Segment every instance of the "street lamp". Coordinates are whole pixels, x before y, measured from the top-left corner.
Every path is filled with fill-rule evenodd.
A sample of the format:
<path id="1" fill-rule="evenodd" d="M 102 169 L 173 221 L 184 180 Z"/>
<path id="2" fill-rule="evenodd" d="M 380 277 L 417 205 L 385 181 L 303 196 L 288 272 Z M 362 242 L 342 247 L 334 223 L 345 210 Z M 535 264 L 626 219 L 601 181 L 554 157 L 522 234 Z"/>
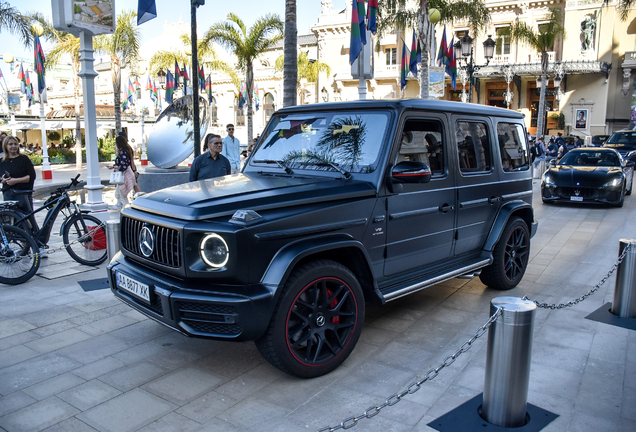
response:
<path id="1" fill-rule="evenodd" d="M 473 53 L 473 43 L 474 39 L 467 33 L 454 45 L 455 49 L 461 49 L 463 60 L 465 64 L 464 68 L 468 76 L 469 84 L 469 102 L 472 102 L 472 92 L 474 77 L 474 73 L 479 71 L 483 66 L 476 65 L 474 62 Z M 486 66 L 493 57 L 496 42 L 491 37 L 489 34 L 488 37 L 483 43 L 484 49 L 484 56 L 486 60 Z"/>

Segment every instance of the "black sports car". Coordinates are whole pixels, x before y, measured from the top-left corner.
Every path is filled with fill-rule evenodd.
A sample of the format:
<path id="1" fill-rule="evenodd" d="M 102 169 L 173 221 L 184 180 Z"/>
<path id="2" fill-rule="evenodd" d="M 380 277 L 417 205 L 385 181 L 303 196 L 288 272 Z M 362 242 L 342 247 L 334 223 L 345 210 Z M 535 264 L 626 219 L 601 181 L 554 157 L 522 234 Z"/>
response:
<path id="1" fill-rule="evenodd" d="M 557 163 L 552 162 L 542 177 L 541 190 L 543 202 L 565 201 L 569 202 L 606 203 L 621 207 L 624 201 L 624 196 L 631 194 L 635 162 L 624 160 L 617 151 L 607 148 L 583 148 L 570 151 Z"/>

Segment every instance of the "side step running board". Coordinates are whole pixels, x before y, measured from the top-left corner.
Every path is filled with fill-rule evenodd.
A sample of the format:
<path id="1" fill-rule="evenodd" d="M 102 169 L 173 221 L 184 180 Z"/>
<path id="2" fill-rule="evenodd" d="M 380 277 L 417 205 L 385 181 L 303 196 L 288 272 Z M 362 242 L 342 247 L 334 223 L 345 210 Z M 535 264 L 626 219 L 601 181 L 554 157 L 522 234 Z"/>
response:
<path id="1" fill-rule="evenodd" d="M 447 280 L 470 273 L 475 273 L 479 270 L 491 264 L 491 259 L 484 259 L 446 273 L 436 275 L 429 279 L 407 286 L 395 290 L 387 293 L 383 296 L 386 302 L 391 301 Z"/>
<path id="2" fill-rule="evenodd" d="M 471 279 L 475 277 L 475 276 L 479 276 L 481 272 L 481 269 L 474 272 L 466 273 L 457 277 L 457 279 Z"/>

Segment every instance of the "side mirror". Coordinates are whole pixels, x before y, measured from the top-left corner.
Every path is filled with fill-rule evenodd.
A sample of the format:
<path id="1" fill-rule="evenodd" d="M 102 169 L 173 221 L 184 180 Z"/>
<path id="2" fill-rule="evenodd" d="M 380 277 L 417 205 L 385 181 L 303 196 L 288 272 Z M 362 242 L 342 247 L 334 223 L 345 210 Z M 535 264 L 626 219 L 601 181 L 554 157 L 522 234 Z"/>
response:
<path id="1" fill-rule="evenodd" d="M 552 159 L 549 161 L 549 165 L 552 166 L 556 166 L 557 162 L 556 159 Z"/>
<path id="2" fill-rule="evenodd" d="M 392 169 L 391 176 L 394 181 L 405 183 L 426 183 L 430 181 L 431 177 L 431 171 L 428 165 L 420 162 L 404 161 L 399 163 Z"/>

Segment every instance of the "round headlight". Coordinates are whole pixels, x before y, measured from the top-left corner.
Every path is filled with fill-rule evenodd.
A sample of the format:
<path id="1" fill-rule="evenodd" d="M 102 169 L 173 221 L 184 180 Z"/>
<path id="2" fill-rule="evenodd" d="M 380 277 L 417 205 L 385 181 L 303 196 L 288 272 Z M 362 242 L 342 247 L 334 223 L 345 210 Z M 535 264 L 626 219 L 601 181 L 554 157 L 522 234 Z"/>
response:
<path id="1" fill-rule="evenodd" d="M 214 269 L 219 269 L 227 264 L 229 257 L 229 250 L 227 244 L 221 236 L 215 233 L 206 235 L 201 241 L 200 246 L 200 255 L 205 263 Z"/>

